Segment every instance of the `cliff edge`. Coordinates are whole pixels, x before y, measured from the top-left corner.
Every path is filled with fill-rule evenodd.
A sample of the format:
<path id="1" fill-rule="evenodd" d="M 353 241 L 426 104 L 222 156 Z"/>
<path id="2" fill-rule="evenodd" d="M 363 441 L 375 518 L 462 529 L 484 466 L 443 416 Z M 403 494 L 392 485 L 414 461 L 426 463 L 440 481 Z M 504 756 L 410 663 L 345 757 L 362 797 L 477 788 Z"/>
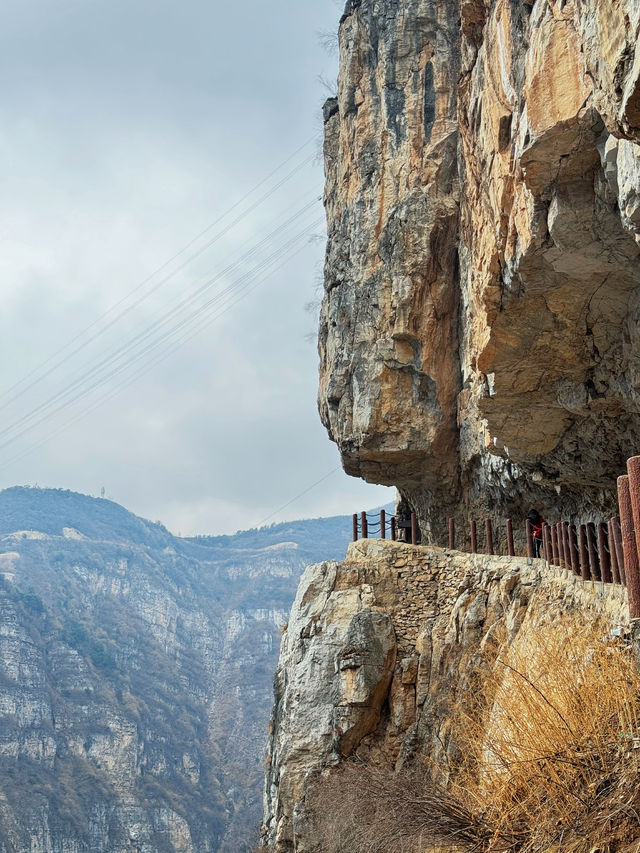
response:
<path id="1" fill-rule="evenodd" d="M 486 654 L 491 661 L 517 643 L 535 642 L 542 626 L 557 626 L 564 638 L 586 615 L 622 633 L 629 622 L 626 593 L 623 587 L 584 582 L 567 572 L 547 568 L 541 560 L 478 555 L 363 539 L 350 546 L 344 563 L 326 562 L 308 568 L 302 578 L 283 640 L 275 682 L 275 700 L 267 761 L 263 844 L 278 853 L 325 853 L 329 848 L 321 831 L 316 831 L 310 799 L 314 781 L 349 758 L 395 773 L 430 767 L 435 778 L 445 784 L 449 765 L 458 762 L 455 722 L 457 702 L 481 690 Z"/>
<path id="2" fill-rule="evenodd" d="M 423 852 L 428 849 L 549 851 L 636 850 L 639 830 L 637 680 L 629 645 L 627 593 L 620 587 L 581 580 L 536 560 L 475 555 L 440 549 L 450 516 L 460 532 L 474 516 L 524 518 L 532 505 L 548 517 L 585 521 L 616 513 L 616 478 L 640 444 L 640 50 L 640 4 L 635 0 L 348 0 L 339 26 L 340 64 L 337 95 L 324 106 L 327 244 L 320 336 L 319 412 L 349 474 L 398 488 L 404 509 L 416 512 L 424 547 L 364 540 L 351 544 L 345 561 L 309 567 L 302 579 L 281 648 L 267 767 L 263 845 L 279 853 Z"/>
<path id="3" fill-rule="evenodd" d="M 340 67 L 337 96 L 324 106 L 328 241 L 319 340 L 321 364 L 319 406 L 322 420 L 339 447 L 346 472 L 373 482 L 394 485 L 419 517 L 423 540 L 440 542 L 447 517 L 469 518 L 469 511 L 517 516 L 533 505 L 556 508 L 565 517 L 613 509 L 616 477 L 639 445 L 640 125 L 640 5 L 634 0 L 601 3 L 596 0 L 349 0 L 339 25 Z"/>

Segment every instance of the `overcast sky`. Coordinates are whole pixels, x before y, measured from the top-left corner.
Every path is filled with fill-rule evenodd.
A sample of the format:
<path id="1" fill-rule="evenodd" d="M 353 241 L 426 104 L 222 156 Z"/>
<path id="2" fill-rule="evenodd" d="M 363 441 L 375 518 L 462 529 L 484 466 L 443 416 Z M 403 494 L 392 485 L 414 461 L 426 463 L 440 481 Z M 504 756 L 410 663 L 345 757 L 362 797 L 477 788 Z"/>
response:
<path id="1" fill-rule="evenodd" d="M 351 512 L 390 500 L 393 492 L 346 477 L 339 467 L 339 454 L 324 432 L 316 412 L 317 356 L 314 339 L 318 314 L 304 309 L 318 297 L 325 235 L 319 150 L 321 104 L 336 73 L 337 58 L 322 43 L 336 30 L 341 8 L 335 0 L 250 0 L 233 4 L 196 0 L 178 3 L 161 0 L 4 0 L 0 45 L 0 218 L 2 310 L 0 328 L 5 355 L 1 365 L 0 486 L 36 484 L 105 495 L 181 534 L 230 532 L 268 521 Z M 319 484 L 281 511 L 276 510 L 321 479 Z"/>

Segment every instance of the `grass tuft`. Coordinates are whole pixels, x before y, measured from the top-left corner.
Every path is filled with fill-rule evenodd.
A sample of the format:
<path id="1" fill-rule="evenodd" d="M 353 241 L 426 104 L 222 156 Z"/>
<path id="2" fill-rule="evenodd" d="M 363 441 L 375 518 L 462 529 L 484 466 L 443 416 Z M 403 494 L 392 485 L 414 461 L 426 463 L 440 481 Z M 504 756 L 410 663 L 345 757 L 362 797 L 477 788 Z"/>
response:
<path id="1" fill-rule="evenodd" d="M 587 853 L 595 848 L 604 853 L 635 851 L 640 839 L 640 684 L 630 649 L 609 634 L 605 625 L 573 620 L 571 629 L 557 626 L 522 632 L 511 646 L 496 644 L 485 652 L 485 669 L 453 713 L 452 735 L 458 757 L 445 786 L 436 785 L 428 772 L 395 772 L 352 762 L 318 780 L 310 797 L 324 853 L 422 853 L 433 849 L 491 853 Z"/>

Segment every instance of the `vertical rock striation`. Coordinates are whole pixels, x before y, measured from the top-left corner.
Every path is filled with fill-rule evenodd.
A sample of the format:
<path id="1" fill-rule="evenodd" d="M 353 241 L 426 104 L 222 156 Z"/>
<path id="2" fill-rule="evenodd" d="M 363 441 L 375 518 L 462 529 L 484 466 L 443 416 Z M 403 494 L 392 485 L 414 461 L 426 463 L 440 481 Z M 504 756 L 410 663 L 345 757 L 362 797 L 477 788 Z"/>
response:
<path id="1" fill-rule="evenodd" d="M 341 448 L 346 471 L 372 481 L 426 490 L 443 498 L 442 483 L 453 483 L 457 468 L 456 400 L 460 385 L 457 349 L 459 298 L 456 243 L 459 224 L 459 189 L 457 155 L 456 87 L 460 64 L 455 3 L 403 2 L 348 4 L 340 26 L 341 62 L 338 99 L 326 108 L 326 202 L 329 232 L 324 299 L 319 338 L 321 358 L 320 415 Z"/>
<path id="2" fill-rule="evenodd" d="M 470 513 L 516 516 L 535 503 L 544 514 L 589 517 L 614 508 L 616 476 L 640 443 L 640 56 L 640 4 L 628 0 L 348 0 L 340 25 L 340 67 L 337 97 L 324 104 L 328 241 L 319 336 L 321 416 L 350 474 L 398 487 L 402 500 L 418 513 L 423 538 L 443 542 L 448 516 L 467 521 Z M 629 618 L 624 590 L 546 571 L 541 561 L 483 556 L 364 540 L 350 546 L 346 561 L 310 567 L 303 577 L 281 649 L 265 795 L 264 845 L 279 853 L 321 853 L 322 841 L 313 828 L 312 782 L 350 755 L 388 770 L 428 765 L 445 782 L 448 764 L 457 761 L 451 721 L 457 699 L 480 685 L 487 647 L 504 648 L 517 639 L 534 641 L 542 622 L 568 624 L 577 613 L 603 614 L 619 627 Z"/>
<path id="3" fill-rule="evenodd" d="M 639 444 L 640 128 L 640 53 L 636 52 L 640 7 L 632 0 L 601 4 L 593 0 L 442 0 L 350 0 L 340 23 L 340 67 L 338 97 L 325 105 L 325 153 L 328 241 L 319 340 L 321 363 L 319 399 L 321 418 L 341 450 L 345 471 L 370 481 L 396 485 L 418 514 L 424 535 L 438 537 L 446 517 L 473 509 L 520 513 L 528 504 L 594 512 L 613 506 L 615 477 L 623 461 Z"/>
<path id="4" fill-rule="evenodd" d="M 348 536 L 349 518 L 297 522 L 221 537 L 176 538 L 163 527 L 133 516 L 117 504 L 59 490 L 15 488 L 0 492 L 0 853 L 244 853 L 255 848 L 260 818 L 265 730 L 268 720 L 279 637 L 303 567 L 321 556 L 343 554 Z M 378 628 L 362 623 L 353 638 L 354 651 Z"/>

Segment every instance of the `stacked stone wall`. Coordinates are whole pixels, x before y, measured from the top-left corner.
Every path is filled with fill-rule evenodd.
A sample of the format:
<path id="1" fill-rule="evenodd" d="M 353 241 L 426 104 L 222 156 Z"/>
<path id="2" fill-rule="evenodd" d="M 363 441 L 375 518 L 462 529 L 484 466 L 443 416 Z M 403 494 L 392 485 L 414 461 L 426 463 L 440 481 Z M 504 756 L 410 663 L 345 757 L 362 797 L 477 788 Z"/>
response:
<path id="1" fill-rule="evenodd" d="M 265 839 L 278 853 L 319 851 L 308 825 L 306 798 L 310 778 L 352 756 L 394 769 L 427 760 L 442 768 L 450 746 L 451 710 L 481 671 L 483 651 L 489 642 L 508 645 L 522 632 L 534 632 L 542 624 L 556 625 L 562 632 L 573 619 L 596 618 L 621 634 L 629 630 L 627 594 L 623 587 L 580 578 L 537 559 L 481 555 L 379 540 L 360 540 L 350 545 L 343 563 L 324 563 L 309 567 L 303 576 L 283 640 L 275 684 L 276 700 L 270 739 L 265 798 Z"/>

